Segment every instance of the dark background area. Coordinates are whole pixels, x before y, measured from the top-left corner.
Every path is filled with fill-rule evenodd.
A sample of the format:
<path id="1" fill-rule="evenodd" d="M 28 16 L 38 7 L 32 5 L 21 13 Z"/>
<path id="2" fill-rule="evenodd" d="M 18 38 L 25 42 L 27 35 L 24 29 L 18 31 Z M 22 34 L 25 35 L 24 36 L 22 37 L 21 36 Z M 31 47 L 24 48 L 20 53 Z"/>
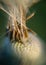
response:
<path id="1" fill-rule="evenodd" d="M 36 11 L 36 13 L 34 17 L 30 20 L 28 22 L 28 27 L 29 27 L 33 30 L 45 41 L 46 41 L 46 1 L 44 0 L 42 0 L 42 1 L 38 3 L 31 7 L 33 8 L 30 8 L 30 12 L 35 11 Z"/>

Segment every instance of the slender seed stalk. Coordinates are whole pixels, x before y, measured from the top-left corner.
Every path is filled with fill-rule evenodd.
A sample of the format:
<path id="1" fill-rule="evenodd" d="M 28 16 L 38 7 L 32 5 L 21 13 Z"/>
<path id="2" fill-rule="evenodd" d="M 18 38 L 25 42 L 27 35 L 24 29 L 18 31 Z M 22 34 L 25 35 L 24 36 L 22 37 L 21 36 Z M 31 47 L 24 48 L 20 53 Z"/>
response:
<path id="1" fill-rule="evenodd" d="M 29 16 L 26 18 L 26 13 L 23 7 L 21 5 L 20 7 L 20 22 L 18 22 L 18 21 L 15 14 L 15 9 L 13 7 L 13 13 L 10 9 L 9 12 L 2 7 L 0 7 L 0 9 L 1 9 L 6 13 L 8 14 L 10 19 L 8 23 L 7 27 L 11 27 L 9 29 L 10 32 L 13 31 L 12 38 L 12 40 L 16 39 L 15 40 L 17 39 L 19 42 L 19 40 L 23 42 L 23 39 L 24 41 L 27 37 L 28 39 L 28 30 L 26 26 L 26 21 L 33 17 L 35 13 L 33 13 Z M 12 19 L 12 20 L 11 21 L 11 19 Z M 17 34 L 16 35 L 16 33 L 17 33 Z"/>

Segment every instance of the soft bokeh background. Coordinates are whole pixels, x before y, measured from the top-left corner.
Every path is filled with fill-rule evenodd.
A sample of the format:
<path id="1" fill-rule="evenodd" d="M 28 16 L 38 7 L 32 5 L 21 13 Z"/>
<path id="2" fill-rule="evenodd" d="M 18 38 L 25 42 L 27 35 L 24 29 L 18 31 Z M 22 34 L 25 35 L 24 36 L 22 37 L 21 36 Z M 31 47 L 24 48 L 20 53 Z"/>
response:
<path id="1" fill-rule="evenodd" d="M 30 13 L 34 12 L 35 10 L 36 12 L 35 16 L 31 19 L 32 20 L 27 21 L 27 26 L 38 34 L 45 43 L 44 45 L 46 45 L 46 1 L 44 0 L 42 0 L 42 1 L 34 5 L 30 8 Z M 6 13 L 4 13 L 1 9 L 0 11 L 0 49 L 1 51 L 1 46 L 3 43 L 4 36 L 3 35 L 5 34 L 6 30 L 7 18 L 8 17 Z M 44 49 L 46 48 L 45 46 Z M 11 62 L 10 60 L 9 62 Z M 46 63 L 44 64 L 46 65 Z M 46 51 L 46 50 L 45 49 L 45 51 Z M 10 55 L 10 57 L 11 57 L 11 56 Z M 12 65 L 12 64 L 11 63 L 11 65 Z"/>

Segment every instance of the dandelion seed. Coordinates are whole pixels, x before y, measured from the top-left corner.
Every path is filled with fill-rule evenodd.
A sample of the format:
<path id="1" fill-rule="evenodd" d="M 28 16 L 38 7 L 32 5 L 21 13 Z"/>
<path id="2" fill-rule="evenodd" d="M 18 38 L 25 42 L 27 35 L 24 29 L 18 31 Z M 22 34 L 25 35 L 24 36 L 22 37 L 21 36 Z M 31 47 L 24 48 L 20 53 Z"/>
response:
<path id="1" fill-rule="evenodd" d="M 33 3 L 36 3 L 36 0 L 22 0 L 20 1 L 20 0 L 4 0 L 5 1 L 1 0 L 3 3 L 5 3 L 7 6 L 8 7 L 8 11 L 2 5 L 0 5 L 0 9 L 2 9 L 5 13 L 9 15 L 9 20 L 8 20 L 7 27 L 9 29 L 10 33 L 9 37 L 13 37 L 11 38 L 12 47 L 13 47 L 14 51 L 17 55 L 20 56 L 20 58 L 22 58 L 22 62 L 24 62 L 24 64 L 30 63 L 29 62 L 27 62 L 29 60 L 33 62 L 37 60 L 37 58 L 40 56 L 41 57 L 41 53 L 42 53 L 42 46 L 41 45 L 42 42 L 41 43 L 35 32 L 31 30 L 26 26 L 26 21 L 30 19 L 35 15 L 35 12 L 34 12 L 29 16 L 26 18 L 26 15 L 27 15 L 29 9 L 28 8 L 33 5 Z M 31 2 L 31 5 L 29 4 Z M 12 31 L 12 34 L 11 34 Z M 38 0 L 37 1 L 38 2 Z M 1 3 L 0 3 L 1 4 Z M 9 33 L 8 34 L 9 34 Z"/>

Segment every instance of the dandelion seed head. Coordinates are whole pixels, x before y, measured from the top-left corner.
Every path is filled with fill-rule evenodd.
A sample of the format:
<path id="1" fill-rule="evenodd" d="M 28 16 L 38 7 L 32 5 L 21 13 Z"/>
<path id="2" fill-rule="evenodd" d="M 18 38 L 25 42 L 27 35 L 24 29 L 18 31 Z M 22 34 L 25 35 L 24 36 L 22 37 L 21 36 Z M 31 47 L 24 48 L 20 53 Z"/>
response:
<path id="1" fill-rule="evenodd" d="M 22 43 L 19 42 L 16 42 L 16 44 L 14 45 L 14 42 L 12 47 L 14 48 L 14 52 L 15 52 L 15 54 L 17 54 L 22 60 L 23 63 L 29 63 L 32 62 L 32 63 L 37 63 L 37 61 L 38 61 L 38 63 L 40 64 L 41 60 L 44 61 L 41 59 L 43 55 L 43 45 L 42 44 L 43 43 L 37 35 L 34 35 L 32 33 L 29 33 L 28 41 L 25 42 L 23 45 Z M 38 60 L 40 60 L 40 62 Z M 13 46 L 14 46 L 14 47 Z"/>

